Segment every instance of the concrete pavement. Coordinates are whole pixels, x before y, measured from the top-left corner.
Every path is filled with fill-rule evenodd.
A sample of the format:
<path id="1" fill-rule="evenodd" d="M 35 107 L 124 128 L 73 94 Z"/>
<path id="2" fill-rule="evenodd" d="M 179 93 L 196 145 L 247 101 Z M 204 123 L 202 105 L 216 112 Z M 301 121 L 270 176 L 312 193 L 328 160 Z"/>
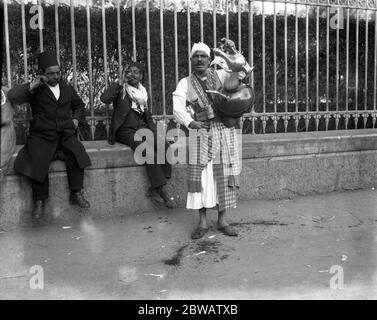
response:
<path id="1" fill-rule="evenodd" d="M 21 228 L 0 230 L 0 299 L 377 299 L 377 249 L 377 190 L 363 190 L 324 194 L 283 200 L 256 200 L 239 203 L 238 208 L 229 212 L 229 222 L 239 231 L 239 236 L 235 238 L 225 236 L 212 227 L 204 238 L 194 241 L 190 239 L 190 234 L 197 222 L 197 212 L 182 209 L 169 210 L 160 208 L 147 212 L 131 215 L 120 211 L 115 214 L 93 219 L 90 212 L 55 218 L 40 225 L 32 225 L 26 217 Z M 208 215 L 213 227 L 216 222 L 216 212 L 211 210 Z"/>

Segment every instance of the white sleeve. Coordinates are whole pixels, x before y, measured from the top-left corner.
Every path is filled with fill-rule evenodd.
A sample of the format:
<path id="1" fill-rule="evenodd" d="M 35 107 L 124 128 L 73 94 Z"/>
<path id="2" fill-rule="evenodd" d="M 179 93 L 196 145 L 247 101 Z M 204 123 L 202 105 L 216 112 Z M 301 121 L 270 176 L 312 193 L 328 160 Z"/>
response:
<path id="1" fill-rule="evenodd" d="M 179 82 L 176 89 L 173 93 L 173 114 L 176 120 L 181 124 L 182 124 L 188 128 L 189 124 L 194 120 L 189 113 L 186 108 L 186 104 L 188 87 L 187 79 L 183 77 Z"/>
<path id="2" fill-rule="evenodd" d="M 227 75 L 227 72 L 225 70 L 221 69 L 217 69 L 216 71 L 220 81 L 223 86 L 223 84 L 225 79 Z"/>

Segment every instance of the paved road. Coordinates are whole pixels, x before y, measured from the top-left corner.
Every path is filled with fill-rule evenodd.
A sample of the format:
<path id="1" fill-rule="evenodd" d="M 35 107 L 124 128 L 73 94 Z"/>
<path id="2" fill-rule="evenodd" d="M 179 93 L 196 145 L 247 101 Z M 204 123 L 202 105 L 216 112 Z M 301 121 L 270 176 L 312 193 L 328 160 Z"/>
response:
<path id="1" fill-rule="evenodd" d="M 89 214 L 79 216 L 75 219 L 58 219 L 34 226 L 26 222 L 22 227 L 11 230 L 0 230 L 0 299 L 352 299 L 377 299 L 376 257 L 377 225 L 377 190 L 362 190 L 311 196 L 287 200 L 265 201 L 260 200 L 240 203 L 238 208 L 229 213 L 230 220 L 240 234 L 237 238 L 227 237 L 212 227 L 204 239 L 194 241 L 190 239 L 190 233 L 197 223 L 197 213 L 183 209 L 173 210 L 157 210 L 130 216 L 120 212 L 109 217 L 92 219 Z M 216 221 L 216 211 L 208 213 L 213 226 Z"/>

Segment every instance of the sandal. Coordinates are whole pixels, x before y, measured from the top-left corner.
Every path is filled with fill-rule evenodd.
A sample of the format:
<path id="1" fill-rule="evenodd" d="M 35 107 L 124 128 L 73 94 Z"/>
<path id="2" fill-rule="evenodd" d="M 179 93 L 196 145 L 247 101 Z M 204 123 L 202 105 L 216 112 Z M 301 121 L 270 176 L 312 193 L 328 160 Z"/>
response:
<path id="1" fill-rule="evenodd" d="M 207 233 L 208 229 L 208 228 L 197 227 L 192 233 L 191 236 L 192 239 L 199 239 L 201 238 Z"/>
<path id="2" fill-rule="evenodd" d="M 218 230 L 222 232 L 224 234 L 228 236 L 238 236 L 238 235 L 235 229 L 229 225 L 222 227 L 218 227 Z"/>

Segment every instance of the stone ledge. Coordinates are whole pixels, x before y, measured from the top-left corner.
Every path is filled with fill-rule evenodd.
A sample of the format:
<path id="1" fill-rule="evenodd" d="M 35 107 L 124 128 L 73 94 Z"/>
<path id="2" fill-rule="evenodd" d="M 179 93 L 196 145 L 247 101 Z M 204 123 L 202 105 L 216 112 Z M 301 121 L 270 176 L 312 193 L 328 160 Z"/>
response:
<path id="1" fill-rule="evenodd" d="M 135 162 L 133 156 L 133 152 L 130 147 L 118 143 L 111 145 L 106 141 L 82 141 L 83 144 L 92 162 L 92 166 L 89 167 L 85 170 L 91 170 L 109 168 L 127 167 L 131 167 L 138 166 Z M 59 160 L 57 161 L 53 161 L 50 166 L 49 172 L 61 172 L 66 170 L 64 162 Z M 17 145 L 15 152 L 10 162 L 8 175 L 16 174 L 14 170 L 14 162 L 18 152 L 22 147 L 22 145 Z"/>
<path id="2" fill-rule="evenodd" d="M 290 133 L 285 133 L 258 135 L 250 135 L 243 138 L 243 151 L 242 158 L 245 159 L 286 156 L 334 153 L 373 150 L 377 150 L 377 129 L 364 129 L 360 130 L 351 130 L 316 132 Z"/>
<path id="3" fill-rule="evenodd" d="M 368 130 L 295 133 L 243 136 L 243 154 L 240 195 L 241 200 L 262 199 L 280 199 L 317 193 L 366 188 L 376 186 L 377 176 L 377 129 Z M 149 186 L 145 168 L 135 163 L 131 149 L 120 144 L 110 145 L 105 141 L 83 142 L 94 164 L 85 171 L 84 187 L 85 194 L 92 206 L 90 210 L 92 216 L 109 216 L 121 211 L 125 214 L 134 214 L 144 211 L 158 210 L 145 193 Z M 31 190 L 28 179 L 11 171 L 1 182 L 0 195 L 0 226 L 17 226 L 25 220 L 30 220 L 30 211 L 32 207 Z M 68 186 L 64 162 L 55 160 L 50 167 L 50 197 L 45 209 L 54 217 L 65 217 L 69 220 L 79 214 L 76 208 L 68 204 Z M 186 184 L 186 164 L 174 165 L 172 178 L 168 185 L 168 189 L 178 200 L 179 207 L 185 207 L 187 189 Z M 21 146 L 17 146 L 17 152 Z"/>
<path id="4" fill-rule="evenodd" d="M 286 156 L 317 154 L 335 153 L 372 150 L 377 150 L 377 129 L 364 129 L 360 130 L 351 130 L 316 132 L 290 133 L 284 133 L 257 135 L 242 135 L 242 158 L 247 159 L 268 158 Z M 135 167 L 139 166 L 135 161 L 133 155 L 133 151 L 127 146 L 118 143 L 111 145 L 106 141 L 84 141 L 83 143 L 92 161 L 92 165 L 87 170 L 127 167 Z M 50 166 L 49 172 L 61 172 L 65 171 L 65 164 L 61 161 L 54 161 Z M 15 174 L 13 167 L 14 161 L 19 150 L 22 146 L 18 145 L 11 161 L 9 175 Z"/>

